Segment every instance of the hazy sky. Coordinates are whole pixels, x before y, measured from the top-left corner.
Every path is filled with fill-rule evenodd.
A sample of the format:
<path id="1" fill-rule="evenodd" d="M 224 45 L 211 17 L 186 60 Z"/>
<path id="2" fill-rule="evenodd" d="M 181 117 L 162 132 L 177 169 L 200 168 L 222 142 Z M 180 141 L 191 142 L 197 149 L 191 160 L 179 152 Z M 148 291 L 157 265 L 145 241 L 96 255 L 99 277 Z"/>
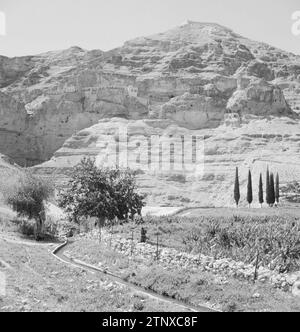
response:
<path id="1" fill-rule="evenodd" d="M 293 12 L 300 11 L 300 0 L 294 0 L 145 0 L 0 0 L 0 10 L 6 14 L 6 36 L 0 36 L 0 54 L 10 56 L 35 54 L 51 50 L 62 49 L 77 45 L 87 49 L 96 49 L 107 50 L 120 46 L 127 40 L 140 36 L 144 36 L 164 31 L 179 25 L 187 19 L 204 22 L 215 22 L 227 26 L 243 36 L 256 40 L 263 41 L 286 50 L 300 54 L 300 36 L 296 37 L 291 32 L 292 21 L 291 17 Z"/>

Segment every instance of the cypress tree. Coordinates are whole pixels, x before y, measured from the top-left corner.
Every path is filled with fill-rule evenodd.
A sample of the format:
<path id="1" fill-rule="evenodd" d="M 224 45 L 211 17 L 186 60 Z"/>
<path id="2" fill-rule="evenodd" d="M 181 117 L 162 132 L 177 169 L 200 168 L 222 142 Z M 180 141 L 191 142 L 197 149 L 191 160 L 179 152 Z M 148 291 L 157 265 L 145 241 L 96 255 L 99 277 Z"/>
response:
<path id="1" fill-rule="evenodd" d="M 266 202 L 269 206 L 271 205 L 270 198 L 270 178 L 269 167 L 267 168 L 266 181 Z"/>
<path id="2" fill-rule="evenodd" d="M 275 200 L 277 204 L 279 204 L 280 196 L 280 185 L 279 174 L 277 173 L 276 177 L 276 181 L 275 196 Z"/>
<path id="3" fill-rule="evenodd" d="M 261 205 L 262 208 L 262 204 L 264 203 L 264 198 L 263 185 L 262 174 L 260 174 L 259 185 L 259 202 Z"/>
<path id="4" fill-rule="evenodd" d="M 253 201 L 253 197 L 252 180 L 252 175 L 250 170 L 249 169 L 248 178 L 247 195 L 247 200 L 249 204 L 249 208 L 250 208 Z"/>
<path id="5" fill-rule="evenodd" d="M 275 203 L 275 186 L 274 175 L 275 174 L 271 173 L 270 178 L 270 184 L 269 188 L 270 192 L 269 191 L 270 204 L 272 207 Z"/>
<path id="6" fill-rule="evenodd" d="M 240 199 L 240 192 L 239 175 L 239 171 L 237 166 L 236 171 L 235 183 L 234 190 L 234 197 L 237 207 L 238 207 Z"/>

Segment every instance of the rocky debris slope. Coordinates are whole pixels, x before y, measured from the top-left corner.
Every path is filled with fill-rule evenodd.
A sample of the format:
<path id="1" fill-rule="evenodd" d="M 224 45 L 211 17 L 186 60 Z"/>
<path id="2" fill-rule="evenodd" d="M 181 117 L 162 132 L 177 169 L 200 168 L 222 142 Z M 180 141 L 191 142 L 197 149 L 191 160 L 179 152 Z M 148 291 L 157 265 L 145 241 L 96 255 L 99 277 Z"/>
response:
<path id="1" fill-rule="evenodd" d="M 1 143 L 0 152 L 7 154 L 21 164 L 34 165 L 49 160 L 58 149 L 74 134 L 97 123 L 100 119 L 118 117 L 132 120 L 149 119 L 161 119 L 175 121 L 179 126 L 193 130 L 212 128 L 216 128 L 222 124 L 227 112 L 240 115 L 254 114 L 261 116 L 295 116 L 291 109 L 300 108 L 298 97 L 300 86 L 300 57 L 283 51 L 262 43 L 252 41 L 238 35 L 229 29 L 216 24 L 189 22 L 162 34 L 140 38 L 127 42 L 121 47 L 105 53 L 98 50 L 86 51 L 76 46 L 66 50 L 19 58 L 0 57 L 0 112 L 6 116 L 0 122 Z"/>

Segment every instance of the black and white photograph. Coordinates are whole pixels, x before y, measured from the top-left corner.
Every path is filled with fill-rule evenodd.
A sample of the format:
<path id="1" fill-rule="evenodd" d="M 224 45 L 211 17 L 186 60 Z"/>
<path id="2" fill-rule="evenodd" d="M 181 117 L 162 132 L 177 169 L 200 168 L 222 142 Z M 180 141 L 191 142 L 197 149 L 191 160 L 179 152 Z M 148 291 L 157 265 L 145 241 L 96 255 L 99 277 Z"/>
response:
<path id="1" fill-rule="evenodd" d="M 95 313 L 96 330 L 170 327 L 200 328 L 203 313 L 280 312 L 300 312 L 300 0 L 30 0 L 0 0 L 0 313 L 51 313 Z"/>

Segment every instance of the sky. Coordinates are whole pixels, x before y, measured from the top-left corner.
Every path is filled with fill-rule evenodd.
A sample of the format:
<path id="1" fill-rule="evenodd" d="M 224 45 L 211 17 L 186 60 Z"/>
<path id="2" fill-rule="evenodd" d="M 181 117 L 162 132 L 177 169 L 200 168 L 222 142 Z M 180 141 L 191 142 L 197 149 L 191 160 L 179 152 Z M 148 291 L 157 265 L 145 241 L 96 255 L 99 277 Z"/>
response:
<path id="1" fill-rule="evenodd" d="M 162 0 L 0 0 L 0 13 L 5 13 L 6 29 L 6 34 L 2 36 L 0 31 L 0 54 L 12 57 L 17 56 L 36 54 L 52 50 L 66 49 L 72 46 L 79 46 L 86 49 L 99 49 L 106 51 L 120 46 L 126 41 L 141 36 L 145 36 L 168 30 L 179 25 L 187 20 L 203 22 L 213 22 L 229 27 L 237 33 L 254 40 L 266 42 L 272 45 L 300 55 L 300 36 L 292 34 L 292 14 L 300 9 L 300 0 Z"/>

